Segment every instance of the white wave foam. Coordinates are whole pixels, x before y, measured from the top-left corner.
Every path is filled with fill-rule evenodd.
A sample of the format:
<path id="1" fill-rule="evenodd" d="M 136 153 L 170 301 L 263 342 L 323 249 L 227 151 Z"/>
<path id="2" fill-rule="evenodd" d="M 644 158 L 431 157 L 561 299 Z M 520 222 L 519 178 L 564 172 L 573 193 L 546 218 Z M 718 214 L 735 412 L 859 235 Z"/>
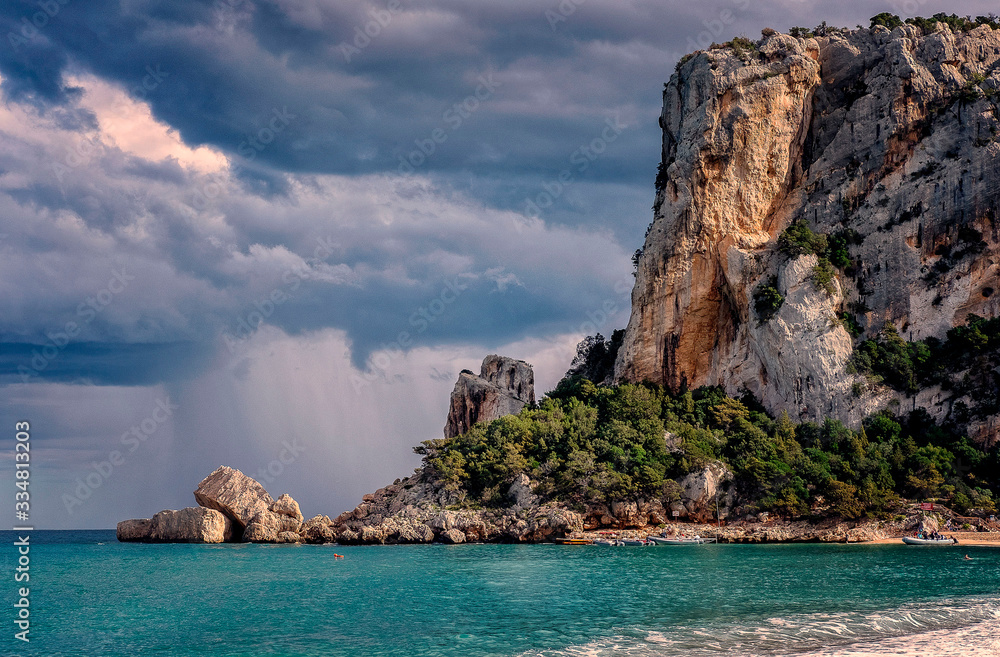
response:
<path id="1" fill-rule="evenodd" d="M 967 598 L 959 600 L 943 600 L 909 604 L 895 609 L 875 612 L 819 613 L 764 619 L 756 625 L 684 626 L 652 629 L 624 628 L 621 634 L 558 650 L 537 650 L 524 653 L 525 657 L 603 657 L 607 655 L 644 657 L 740 655 L 744 656 L 863 657 L 882 655 L 953 657 L 997 657 L 1000 653 L 1000 600 L 992 598 Z"/>

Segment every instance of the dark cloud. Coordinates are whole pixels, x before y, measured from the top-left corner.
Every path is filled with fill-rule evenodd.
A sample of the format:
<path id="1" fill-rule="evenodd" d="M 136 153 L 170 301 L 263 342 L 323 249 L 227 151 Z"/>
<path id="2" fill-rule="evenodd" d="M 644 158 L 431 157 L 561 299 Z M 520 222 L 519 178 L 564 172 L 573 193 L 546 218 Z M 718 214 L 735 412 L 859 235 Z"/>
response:
<path id="1" fill-rule="evenodd" d="M 71 66 L 81 67 L 132 89 L 141 83 L 148 65 L 168 73 L 160 89 L 147 95 L 156 116 L 178 129 L 188 144 L 209 144 L 234 155 L 252 152 L 254 159 L 285 171 L 349 173 L 396 170 L 399 155 L 405 155 L 436 128 L 446 130 L 449 141 L 426 160 L 422 170 L 546 171 L 562 165 L 565 145 L 584 143 L 613 107 L 623 108 L 631 120 L 645 120 L 644 135 L 654 137 L 658 84 L 668 78 L 672 63 L 665 32 L 650 42 L 588 25 L 585 8 L 554 32 L 538 6 L 489 10 L 447 4 L 408 4 L 348 62 L 340 45 L 353 41 L 356 27 L 364 28 L 381 3 L 324 3 L 307 11 L 247 0 L 230 10 L 206 9 L 207 3 L 139 3 L 124 11 L 118 3 L 68 3 L 28 44 L 3 50 L 0 61 L 6 95 L 13 100 L 36 98 L 51 104 L 66 104 L 73 100 L 64 75 Z M 274 110 L 285 110 L 295 119 L 265 148 L 256 152 L 241 147 L 267 126 Z M 624 150 L 608 155 L 611 175 L 636 181 L 647 172 Z M 38 7 L 31 2 L 5 4 L 0 29 L 16 33 L 20 19 Z M 621 55 L 615 48 L 644 45 L 643 59 Z"/>
<path id="2" fill-rule="evenodd" d="M 198 375 L 207 364 L 211 355 L 211 345 L 178 342 L 151 344 L 121 343 L 80 343 L 69 341 L 63 326 L 47 331 L 57 339 L 38 344 L 28 343 L 4 342 L 0 358 L 0 384 L 52 382 L 89 385 L 148 386 L 167 380 L 183 380 Z"/>

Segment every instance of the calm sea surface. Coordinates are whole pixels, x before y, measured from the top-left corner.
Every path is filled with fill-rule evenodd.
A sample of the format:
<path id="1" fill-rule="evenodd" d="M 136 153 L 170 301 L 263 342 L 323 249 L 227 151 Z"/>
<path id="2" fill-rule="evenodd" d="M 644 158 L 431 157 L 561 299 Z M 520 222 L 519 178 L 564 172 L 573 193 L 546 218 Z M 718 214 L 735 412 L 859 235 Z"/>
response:
<path id="1" fill-rule="evenodd" d="M 0 655 L 177 655 L 317 655 L 757 655 L 1000 655 L 1000 548 L 830 545 L 714 545 L 647 548 L 537 545 L 389 546 L 385 547 L 121 544 L 111 532 L 36 532 L 32 533 L 31 570 L 31 644 L 13 640 L 16 550 L 12 532 L 2 532 L 6 611 Z"/>

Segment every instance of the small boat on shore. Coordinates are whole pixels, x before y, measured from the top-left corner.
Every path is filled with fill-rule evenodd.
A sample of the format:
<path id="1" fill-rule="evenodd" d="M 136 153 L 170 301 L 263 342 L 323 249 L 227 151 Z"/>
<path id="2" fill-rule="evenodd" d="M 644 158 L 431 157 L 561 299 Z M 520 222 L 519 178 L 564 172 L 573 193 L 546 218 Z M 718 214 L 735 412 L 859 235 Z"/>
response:
<path id="1" fill-rule="evenodd" d="M 655 545 L 696 545 L 703 544 L 707 541 L 698 536 L 692 537 L 683 537 L 671 538 L 655 536 L 651 536 L 647 538 Z"/>
<path id="2" fill-rule="evenodd" d="M 558 538 L 554 539 L 554 542 L 561 545 L 590 545 L 594 543 L 591 539 L 566 537 L 567 538 Z"/>
<path id="3" fill-rule="evenodd" d="M 958 543 L 954 538 L 947 538 L 931 539 L 911 537 L 903 537 L 902 540 L 904 544 L 913 545 L 953 545 Z"/>
<path id="4" fill-rule="evenodd" d="M 603 539 L 595 539 L 593 542 L 594 545 L 603 546 L 618 546 L 624 544 L 616 539 Z"/>

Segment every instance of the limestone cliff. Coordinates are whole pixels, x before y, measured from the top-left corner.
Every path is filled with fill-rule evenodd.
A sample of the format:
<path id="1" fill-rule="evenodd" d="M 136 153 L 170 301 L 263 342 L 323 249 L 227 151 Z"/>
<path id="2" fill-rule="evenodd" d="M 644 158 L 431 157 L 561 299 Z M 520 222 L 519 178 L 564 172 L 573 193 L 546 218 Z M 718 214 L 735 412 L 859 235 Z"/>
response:
<path id="1" fill-rule="evenodd" d="M 463 434 L 478 422 L 488 422 L 506 415 L 516 414 L 526 405 L 534 404 L 534 381 L 532 367 L 523 361 L 491 354 L 484 359 L 479 376 L 467 370 L 461 372 L 450 399 L 450 406 L 444 434 L 448 438 Z"/>
<path id="2" fill-rule="evenodd" d="M 956 35 L 940 22 L 930 34 L 913 25 L 855 30 L 812 39 L 772 33 L 755 44 L 717 47 L 684 60 L 665 88 L 662 116 L 662 161 L 652 222 L 637 269 L 630 322 L 614 368 L 616 381 L 654 381 L 674 388 L 721 384 L 731 395 L 749 389 L 773 412 L 784 410 L 804 420 L 830 416 L 854 423 L 900 394 L 869 385 L 848 369 L 854 341 L 837 316 L 848 312 L 869 337 L 891 320 L 908 340 L 942 336 L 970 313 L 997 316 L 1000 237 L 997 210 L 1000 193 L 1000 92 L 1000 32 L 984 26 Z M 798 219 L 818 233 L 850 235 L 851 267 L 839 270 L 826 289 L 814 283 L 815 255 L 790 257 L 776 248 L 780 233 Z M 766 320 L 754 312 L 754 290 L 771 280 L 785 302 Z M 949 412 L 946 396 L 929 392 L 920 400 L 938 418 Z"/>

